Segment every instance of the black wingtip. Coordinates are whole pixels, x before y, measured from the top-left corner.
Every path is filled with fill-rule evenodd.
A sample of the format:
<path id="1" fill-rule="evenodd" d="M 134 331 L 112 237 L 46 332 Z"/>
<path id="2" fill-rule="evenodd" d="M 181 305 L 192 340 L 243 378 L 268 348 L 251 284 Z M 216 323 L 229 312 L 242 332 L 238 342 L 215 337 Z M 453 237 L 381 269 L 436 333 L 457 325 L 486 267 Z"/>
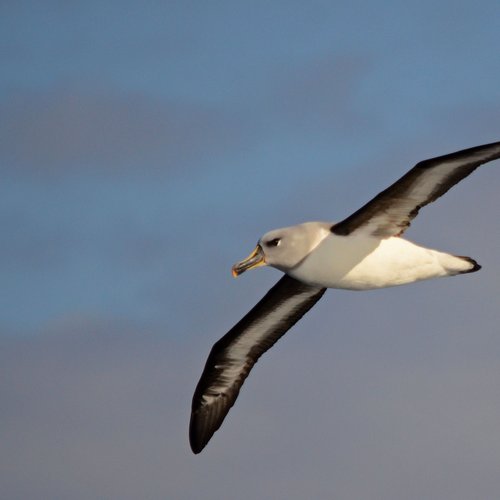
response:
<path id="1" fill-rule="evenodd" d="M 196 447 L 198 446 L 191 442 L 191 449 L 193 453 L 193 454 L 197 455 L 197 454 L 201 453 L 201 452 L 204 448 L 204 446 Z"/>
<path id="2" fill-rule="evenodd" d="M 200 426 L 197 422 L 196 415 L 192 414 L 191 416 L 189 430 L 189 440 L 191 449 L 194 454 L 199 454 L 205 447 L 208 442 L 204 433 L 200 430 Z"/>
<path id="3" fill-rule="evenodd" d="M 202 406 L 196 410 L 192 411 L 189 428 L 189 435 L 190 447 L 194 454 L 199 454 L 206 446 L 211 439 L 213 435 L 220 427 L 227 413 L 221 416 L 219 405 L 216 404 L 211 407 Z"/>

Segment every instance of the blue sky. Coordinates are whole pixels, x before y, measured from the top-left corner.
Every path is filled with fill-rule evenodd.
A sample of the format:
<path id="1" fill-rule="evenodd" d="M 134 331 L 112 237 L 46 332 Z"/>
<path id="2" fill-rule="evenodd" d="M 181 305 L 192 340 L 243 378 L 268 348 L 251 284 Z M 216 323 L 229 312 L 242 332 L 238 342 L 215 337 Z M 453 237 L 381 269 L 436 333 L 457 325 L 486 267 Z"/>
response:
<path id="1" fill-rule="evenodd" d="M 407 236 L 426 245 L 477 258 L 484 270 L 473 275 L 364 294 L 333 291 L 259 363 L 221 430 L 200 457 L 190 455 L 187 439 L 190 399 L 211 345 L 248 310 L 279 276 L 277 270 L 260 270 L 233 281 L 229 266 L 249 253 L 259 236 L 270 229 L 307 220 L 339 220 L 353 211 L 420 160 L 500 139 L 500 71 L 498 18 L 500 10 L 496 2 L 336 2 L 17 2 L 0 5 L 0 223 L 3 235 L 0 251 L 0 378 L 2 441 L 0 476 L 6 498 L 187 498 L 231 498 L 448 499 L 493 498 L 499 489 L 500 439 L 498 304 L 499 289 L 498 162 L 484 167 L 418 216 Z"/>

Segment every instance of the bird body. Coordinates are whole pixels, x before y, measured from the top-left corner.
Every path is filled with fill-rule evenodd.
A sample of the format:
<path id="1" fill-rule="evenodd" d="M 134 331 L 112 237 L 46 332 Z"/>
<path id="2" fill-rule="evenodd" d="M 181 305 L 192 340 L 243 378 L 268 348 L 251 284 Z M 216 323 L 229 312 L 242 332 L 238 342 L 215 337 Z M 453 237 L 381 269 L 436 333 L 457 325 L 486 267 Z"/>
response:
<path id="1" fill-rule="evenodd" d="M 301 260 L 300 264 L 288 269 L 280 265 L 279 269 L 296 279 L 310 285 L 328 288 L 355 290 L 366 290 L 396 286 L 438 277 L 450 276 L 471 271 L 474 267 L 474 261 L 435 250 L 423 247 L 401 237 L 379 238 L 360 233 L 348 238 L 336 235 L 330 231 L 326 232 L 324 227 L 334 227 L 333 223 L 315 222 L 307 223 L 310 232 L 326 233 L 319 243 Z M 294 230 L 297 226 L 293 226 L 280 231 Z"/>

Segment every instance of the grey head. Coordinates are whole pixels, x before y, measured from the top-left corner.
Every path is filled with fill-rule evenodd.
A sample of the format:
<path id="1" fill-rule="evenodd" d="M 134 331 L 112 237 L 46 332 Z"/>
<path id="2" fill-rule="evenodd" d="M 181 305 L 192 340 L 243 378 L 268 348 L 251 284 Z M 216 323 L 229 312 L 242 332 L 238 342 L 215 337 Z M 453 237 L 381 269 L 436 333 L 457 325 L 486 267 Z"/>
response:
<path id="1" fill-rule="evenodd" d="M 301 262 L 324 238 L 330 234 L 331 222 L 308 222 L 297 225 L 270 231 L 260 238 L 256 247 L 252 253 L 245 259 L 235 264 L 232 268 L 232 273 L 235 278 L 247 270 L 265 265 L 269 265 L 278 269 L 284 272 L 291 270 Z"/>

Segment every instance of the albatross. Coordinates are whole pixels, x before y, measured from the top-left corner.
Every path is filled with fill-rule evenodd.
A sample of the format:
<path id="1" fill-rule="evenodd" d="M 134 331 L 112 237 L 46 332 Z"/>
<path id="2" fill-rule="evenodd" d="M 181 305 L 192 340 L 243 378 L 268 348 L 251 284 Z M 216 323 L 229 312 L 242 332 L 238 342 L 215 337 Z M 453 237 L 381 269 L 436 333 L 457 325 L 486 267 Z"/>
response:
<path id="1" fill-rule="evenodd" d="M 355 290 L 365 290 L 397 286 L 438 277 L 453 276 L 477 271 L 482 267 L 472 258 L 443 252 L 417 245 L 401 237 L 421 208 L 437 199 L 481 165 L 500 158 L 500 141 L 471 148 L 420 162 L 402 177 L 355 212 L 340 222 L 309 222 L 270 231 L 260 238 L 254 251 L 246 258 L 232 267 L 232 274 L 236 277 L 248 270 L 267 265 L 286 273 L 251 310 L 225 335 L 213 345 L 194 393 L 189 431 L 191 449 L 195 454 L 200 453 L 220 426 L 236 400 L 243 384 L 257 360 L 305 314 L 323 295 L 327 288 Z"/>

